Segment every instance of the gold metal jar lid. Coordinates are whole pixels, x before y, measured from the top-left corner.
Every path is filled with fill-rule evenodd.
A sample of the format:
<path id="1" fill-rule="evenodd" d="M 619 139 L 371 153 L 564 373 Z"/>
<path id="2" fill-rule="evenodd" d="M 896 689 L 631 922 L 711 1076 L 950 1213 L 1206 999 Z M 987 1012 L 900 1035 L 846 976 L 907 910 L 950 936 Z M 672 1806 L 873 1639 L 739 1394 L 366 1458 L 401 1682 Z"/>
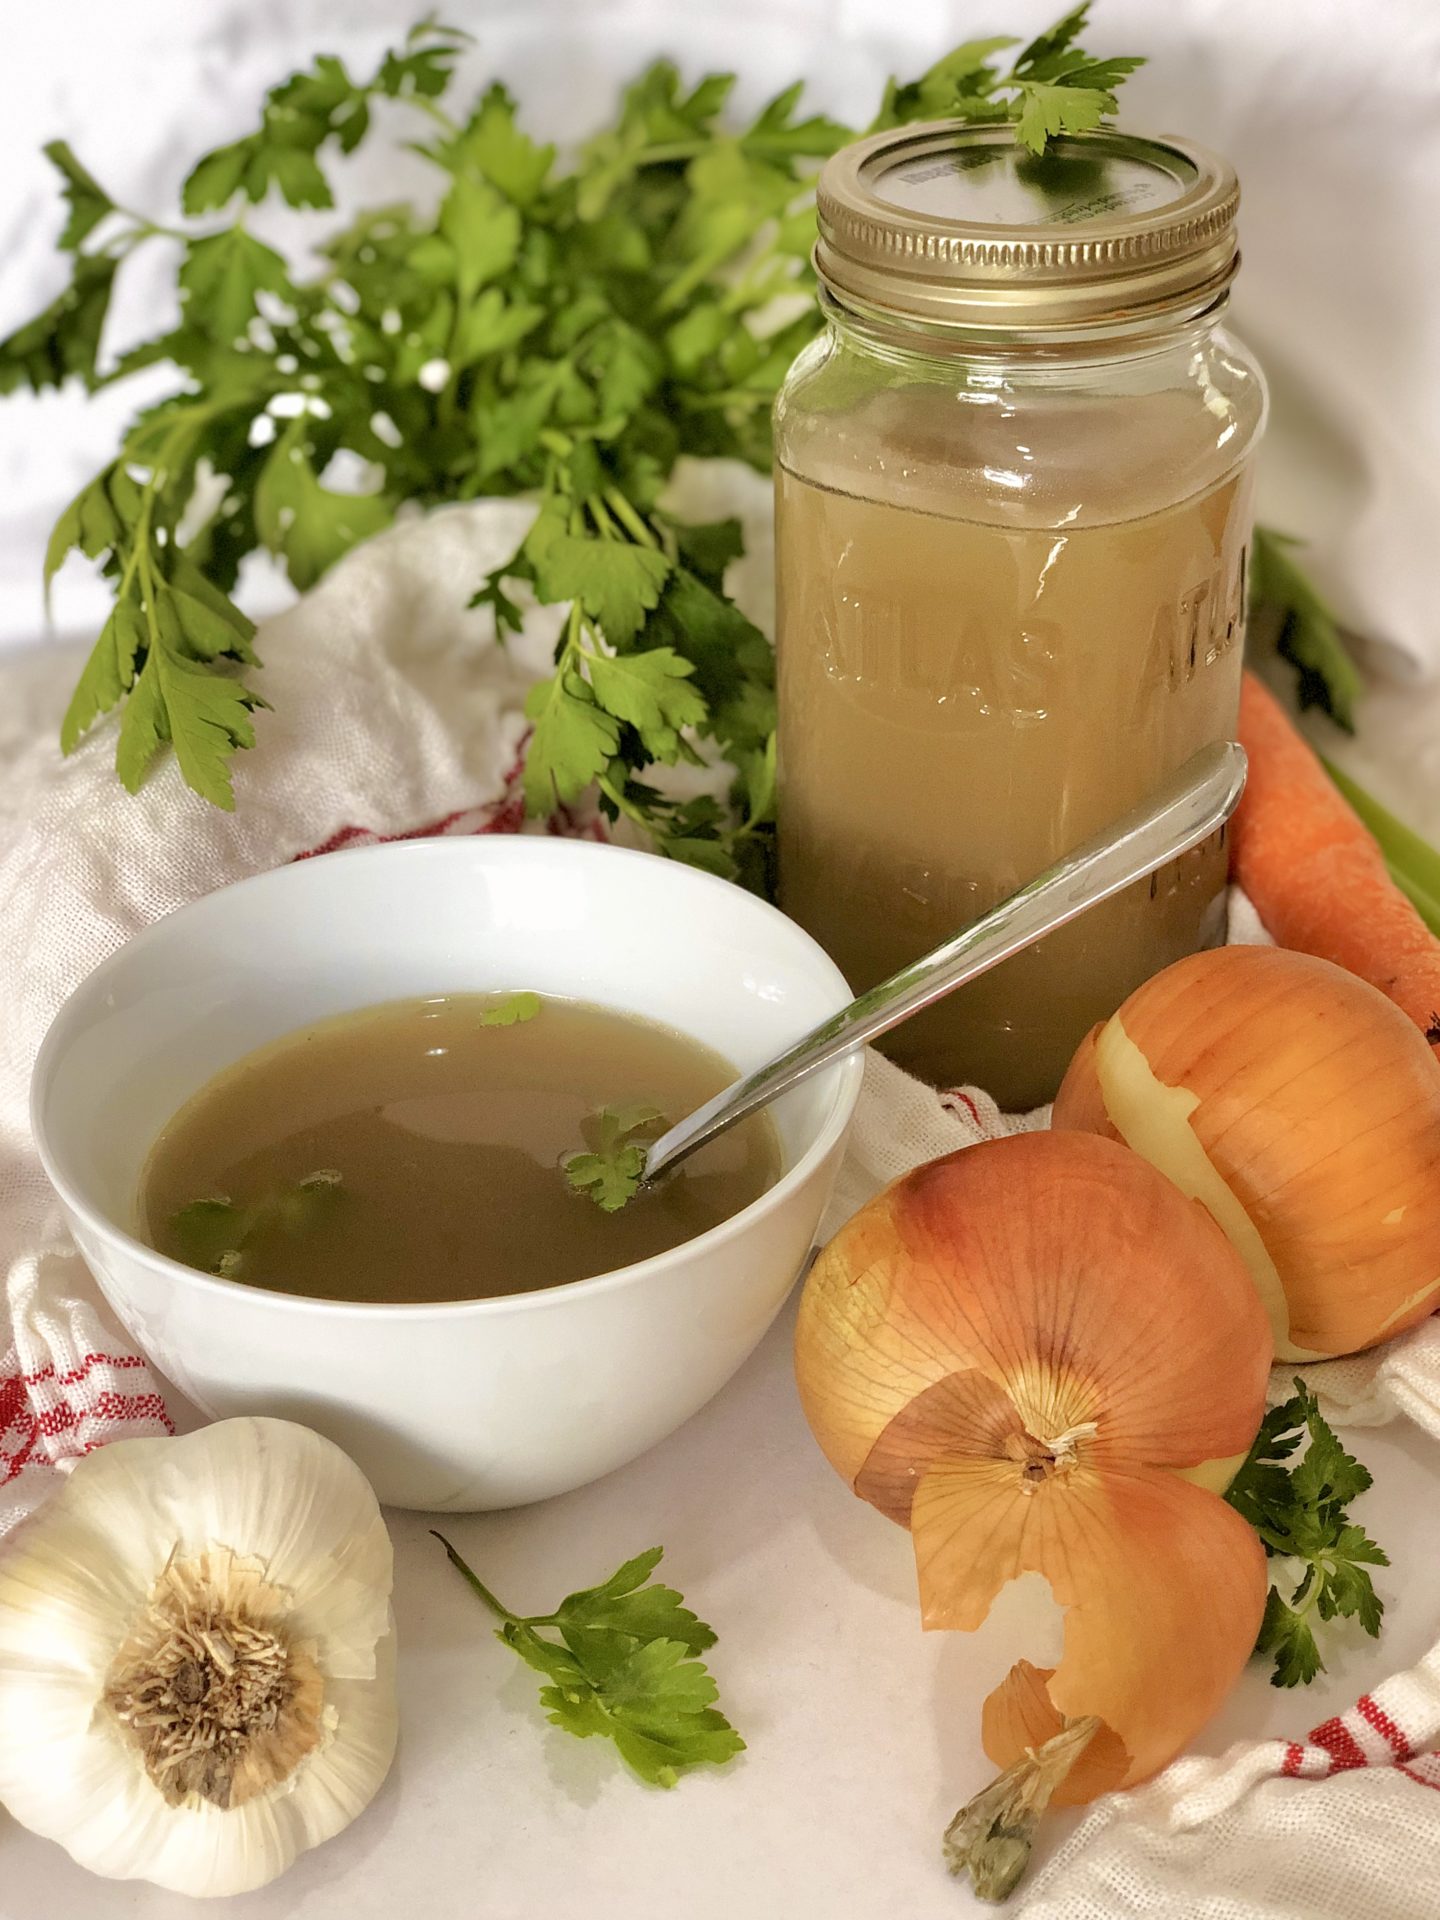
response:
<path id="1" fill-rule="evenodd" d="M 1039 337 L 1063 331 L 1113 325 L 1207 307 L 1223 292 L 1239 267 L 1234 221 L 1240 193 L 1234 171 L 1222 158 L 1186 141 L 1146 139 L 1109 129 L 1054 140 L 1042 158 L 1019 146 L 1010 125 L 963 126 L 941 121 L 887 131 L 846 146 L 827 162 L 819 179 L 816 267 L 822 281 L 841 301 L 896 319 Z"/>

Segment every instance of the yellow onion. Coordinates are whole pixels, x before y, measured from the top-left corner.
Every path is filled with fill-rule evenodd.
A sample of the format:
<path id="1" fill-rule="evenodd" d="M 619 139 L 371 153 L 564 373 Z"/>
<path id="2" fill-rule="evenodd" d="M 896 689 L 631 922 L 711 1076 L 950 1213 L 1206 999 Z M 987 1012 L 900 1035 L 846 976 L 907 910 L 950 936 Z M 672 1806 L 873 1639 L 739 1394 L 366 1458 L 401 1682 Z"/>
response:
<path id="1" fill-rule="evenodd" d="M 982 1144 L 915 1170 L 862 1209 L 821 1253 L 804 1290 L 797 1330 L 797 1375 L 805 1414 L 826 1456 L 857 1494 L 911 1531 L 926 1627 L 977 1629 L 1004 1584 L 1030 1571 L 1042 1575 L 1065 1614 L 1063 1658 L 1052 1672 L 1019 1661 L 985 1706 L 981 1734 L 989 1758 L 1016 1776 L 1004 1784 L 1011 1808 L 1037 1797 L 1034 1751 L 1081 1729 L 1055 1800 L 1076 1802 L 1147 1777 L 1171 1759 L 1220 1705 L 1254 1647 L 1267 1591 L 1264 1553 L 1256 1534 L 1220 1497 L 1259 1427 L 1271 1354 L 1269 1329 L 1244 1265 L 1208 1215 L 1130 1151 L 1100 1138 L 1038 1133 Z"/>
<path id="2" fill-rule="evenodd" d="M 1396 1335 L 1428 1315 L 1440 1300 L 1440 1070 L 1426 1038 L 1402 1011 L 1373 987 L 1322 959 L 1273 948 L 1230 947 L 1184 959 L 1148 982 L 1081 1045 L 1056 1101 L 1053 1125 L 1122 1139 L 1208 1208 L 1245 1259 L 1271 1321 L 1277 1358 L 1305 1360 L 1357 1352 Z"/>

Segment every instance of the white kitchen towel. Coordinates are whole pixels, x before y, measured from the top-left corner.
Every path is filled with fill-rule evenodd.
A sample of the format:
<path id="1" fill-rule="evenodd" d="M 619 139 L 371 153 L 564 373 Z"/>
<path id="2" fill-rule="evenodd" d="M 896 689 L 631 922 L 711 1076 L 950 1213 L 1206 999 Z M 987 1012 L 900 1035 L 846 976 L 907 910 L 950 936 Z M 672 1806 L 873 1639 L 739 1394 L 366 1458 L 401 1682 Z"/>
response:
<path id="1" fill-rule="evenodd" d="M 0 972 L 10 983 L 10 1014 L 0 1036 L 0 1535 L 81 1452 L 121 1434 L 165 1430 L 166 1414 L 147 1369 L 109 1322 L 66 1236 L 32 1148 L 25 1111 L 30 1064 L 46 1026 L 71 988 L 137 928 L 198 894 L 258 869 L 363 838 L 409 833 L 514 830 L 520 821 L 513 782 L 525 685 L 543 666 L 557 626 L 554 610 L 532 612 L 523 639 L 504 652 L 493 646 L 488 615 L 464 610 L 475 579 L 505 558 L 528 525 L 528 507 L 488 501 L 411 520 L 354 552 L 313 592 L 261 632 L 266 694 L 275 702 L 256 751 L 240 757 L 237 813 L 221 815 L 185 791 L 172 764 L 161 767 L 137 800 L 123 795 L 109 769 L 113 738 L 104 729 L 70 761 L 60 761 L 49 725 L 62 707 L 69 658 L 0 673 L 0 736 L 10 758 L 0 790 Z M 1147 1788 L 1100 1802 L 1034 1886 L 1021 1910 L 1042 1920 L 1155 1914 L 1195 1920 L 1343 1920 L 1434 1915 L 1430 1862 L 1440 1847 L 1440 1763 L 1428 1752 L 1440 1735 L 1440 1651 L 1410 1674 L 1397 1676 L 1307 1741 L 1244 1743 L 1219 1760 L 1183 1760 Z M 831 1224 L 911 1165 L 1044 1118 L 1007 1118 L 978 1090 L 936 1093 L 873 1057 Z M 1406 1414 L 1440 1436 L 1440 1339 L 1434 1321 L 1375 1354 L 1311 1371 L 1318 1385 L 1333 1379 L 1357 1414 L 1372 1421 Z M 714 469 L 689 473 L 679 507 L 695 514 L 740 510 L 754 551 L 742 588 L 757 613 L 765 594 L 767 489 L 752 478 Z"/>
<path id="2" fill-rule="evenodd" d="M 1440 1651 L 1437 1647 L 1415 1667 L 1382 1683 L 1347 1712 L 1316 1727 L 1304 1741 L 1241 1742 L 1218 1757 L 1181 1758 L 1146 1786 L 1103 1798 L 1019 1897 L 1016 1920 L 1436 1920 L 1440 1821 Z"/>

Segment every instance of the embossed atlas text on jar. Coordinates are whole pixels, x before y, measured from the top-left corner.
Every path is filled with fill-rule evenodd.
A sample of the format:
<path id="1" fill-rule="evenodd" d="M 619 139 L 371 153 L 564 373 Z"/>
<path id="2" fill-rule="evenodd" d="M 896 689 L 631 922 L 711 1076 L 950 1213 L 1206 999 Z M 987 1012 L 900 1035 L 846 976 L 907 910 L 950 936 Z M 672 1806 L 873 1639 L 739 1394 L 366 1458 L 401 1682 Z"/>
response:
<path id="1" fill-rule="evenodd" d="M 888 131 L 842 150 L 821 175 L 816 261 L 828 327 L 794 365 L 776 406 L 781 905 L 828 948 L 858 992 L 918 956 L 1098 831 L 1205 743 L 1233 735 L 1238 706 L 1254 452 L 1267 406 L 1258 367 L 1220 324 L 1236 265 L 1236 179 L 1226 163 L 1194 146 L 1107 131 L 1058 141 L 1042 160 L 1015 145 L 1012 128 L 941 125 Z M 1223 934 L 1224 845 L 1217 839 L 898 1029 L 885 1044 L 903 1065 L 940 1084 L 980 1083 L 1013 1108 L 1049 1098 L 1082 1035 L 1151 973 Z"/>

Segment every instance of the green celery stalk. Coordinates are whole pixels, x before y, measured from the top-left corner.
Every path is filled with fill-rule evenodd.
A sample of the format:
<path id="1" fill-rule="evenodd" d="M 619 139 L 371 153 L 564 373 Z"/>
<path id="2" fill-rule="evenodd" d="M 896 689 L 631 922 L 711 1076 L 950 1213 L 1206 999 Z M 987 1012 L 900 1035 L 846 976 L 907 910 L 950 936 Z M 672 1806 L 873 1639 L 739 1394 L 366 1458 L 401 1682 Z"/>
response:
<path id="1" fill-rule="evenodd" d="M 1440 936 L 1440 853 L 1388 811 L 1361 786 L 1322 756 L 1326 772 L 1381 848 L 1393 880 L 1413 903 L 1432 932 Z"/>
<path id="2" fill-rule="evenodd" d="M 1440 936 L 1440 902 L 1417 885 L 1402 871 L 1391 865 L 1390 870 L 1392 878 L 1403 893 L 1409 898 L 1433 934 Z"/>

